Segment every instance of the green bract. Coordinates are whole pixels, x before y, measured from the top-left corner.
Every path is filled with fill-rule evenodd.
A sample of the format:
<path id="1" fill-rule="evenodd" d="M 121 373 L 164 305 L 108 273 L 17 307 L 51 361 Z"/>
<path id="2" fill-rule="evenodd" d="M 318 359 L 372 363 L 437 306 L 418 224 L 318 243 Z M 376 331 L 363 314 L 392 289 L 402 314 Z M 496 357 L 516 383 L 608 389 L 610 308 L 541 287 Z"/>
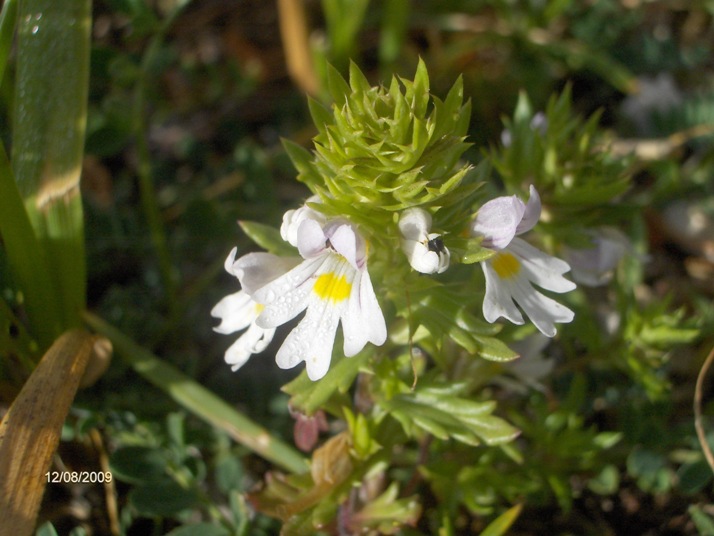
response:
<path id="1" fill-rule="evenodd" d="M 469 165 L 459 166 L 459 158 L 470 145 L 464 141 L 470 117 L 470 103 L 463 104 L 463 84 L 459 77 L 444 102 L 429 95 L 429 80 L 425 64 L 420 61 L 413 81 L 394 77 L 388 88 L 382 86 L 372 87 L 356 65 L 351 63 L 349 85 L 334 68 L 329 72 L 329 89 L 334 102 L 329 109 L 310 99 L 310 110 L 319 134 L 313 139 L 315 150 L 311 153 L 289 141 L 285 142 L 286 149 L 299 172 L 298 178 L 322 199 L 321 211 L 330 215 L 347 216 L 369 229 L 382 229 L 393 221 L 392 212 L 419 205 L 444 206 L 447 196 L 460 184 L 469 170 Z"/>

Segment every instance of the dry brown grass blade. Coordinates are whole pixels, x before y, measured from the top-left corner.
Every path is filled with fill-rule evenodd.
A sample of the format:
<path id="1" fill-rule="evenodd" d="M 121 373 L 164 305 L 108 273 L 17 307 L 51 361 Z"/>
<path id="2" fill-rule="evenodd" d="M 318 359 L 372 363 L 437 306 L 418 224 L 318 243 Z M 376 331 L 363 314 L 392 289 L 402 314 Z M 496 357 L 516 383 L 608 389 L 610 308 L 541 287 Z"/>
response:
<path id="1" fill-rule="evenodd" d="M 299 87 L 309 94 L 315 96 L 320 92 L 320 84 L 315 71 L 310 50 L 308 26 L 303 0 L 277 0 L 280 28 L 286 62 L 289 73 Z"/>
<path id="2" fill-rule="evenodd" d="M 699 373 L 696 384 L 694 396 L 694 404 L 695 426 L 697 435 L 706 459 L 710 467 L 714 470 L 714 457 L 708 443 L 702 420 L 702 414 L 701 405 L 704 380 L 714 359 L 714 348 L 712 348 L 703 365 Z"/>
<path id="3" fill-rule="evenodd" d="M 80 330 L 72 330 L 61 335 L 48 350 L 16 398 L 0 424 L 0 533 L 15 536 L 33 535 L 37 515 L 47 479 L 45 473 L 49 470 L 52 458 L 59 442 L 61 429 L 95 344 L 97 337 Z"/>

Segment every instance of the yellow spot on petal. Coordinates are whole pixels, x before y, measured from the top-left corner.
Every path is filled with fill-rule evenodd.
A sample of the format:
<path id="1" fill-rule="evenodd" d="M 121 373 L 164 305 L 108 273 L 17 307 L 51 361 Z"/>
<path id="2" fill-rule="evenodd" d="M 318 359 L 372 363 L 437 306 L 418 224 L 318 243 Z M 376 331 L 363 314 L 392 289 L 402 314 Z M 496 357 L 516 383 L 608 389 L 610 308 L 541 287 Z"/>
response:
<path id="1" fill-rule="evenodd" d="M 320 275 L 316 281 L 313 290 L 322 300 L 331 300 L 337 302 L 343 301 L 349 297 L 352 285 L 347 280 L 344 275 L 338 276 L 330 272 Z"/>
<path id="2" fill-rule="evenodd" d="M 498 276 L 502 279 L 509 279 L 516 276 L 519 272 L 521 267 L 517 258 L 509 252 L 500 252 L 492 257 L 490 261 Z"/>
<path id="3" fill-rule="evenodd" d="M 255 314 L 258 315 L 263 311 L 265 307 L 263 304 L 259 303 L 256 302 L 254 305 Z"/>

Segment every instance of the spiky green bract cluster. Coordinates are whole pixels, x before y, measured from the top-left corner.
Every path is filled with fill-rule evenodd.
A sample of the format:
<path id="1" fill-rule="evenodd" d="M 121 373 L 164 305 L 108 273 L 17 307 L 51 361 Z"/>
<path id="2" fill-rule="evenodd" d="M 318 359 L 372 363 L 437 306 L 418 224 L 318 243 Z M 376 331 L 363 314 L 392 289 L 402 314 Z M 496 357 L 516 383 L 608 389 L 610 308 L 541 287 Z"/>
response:
<path id="1" fill-rule="evenodd" d="M 393 77 L 389 87 L 372 87 L 355 63 L 350 65 L 349 85 L 335 69 L 330 69 L 328 80 L 329 91 L 334 101 L 330 110 L 312 99 L 309 104 L 312 116 L 319 132 L 313 141 L 315 149 L 312 153 L 286 140 L 285 147 L 299 172 L 298 178 L 322 199 L 320 210 L 329 215 L 345 216 L 371 230 L 381 230 L 393 223 L 393 212 L 417 205 L 436 207 L 452 205 L 464 196 L 463 188 L 456 192 L 470 168 L 467 164 L 459 167 L 459 158 L 469 146 L 465 139 L 470 116 L 470 103 L 463 104 L 463 84 L 459 77 L 443 102 L 429 94 L 429 80 L 425 64 L 420 60 L 413 81 Z"/>
<path id="2" fill-rule="evenodd" d="M 582 228 L 614 223 L 627 217 L 632 208 L 612 202 L 627 192 L 631 185 L 628 161 L 605 150 L 605 140 L 598 128 L 600 113 L 595 113 L 586 120 L 573 113 L 570 87 L 566 87 L 562 94 L 552 97 L 543 113 L 535 113 L 526 94 L 521 93 L 513 118 L 505 120 L 505 143 L 489 152 L 490 159 L 501 177 L 509 193 L 520 194 L 531 184 L 537 188 L 545 208 L 544 221 L 557 231 L 570 230 L 577 226 Z"/>

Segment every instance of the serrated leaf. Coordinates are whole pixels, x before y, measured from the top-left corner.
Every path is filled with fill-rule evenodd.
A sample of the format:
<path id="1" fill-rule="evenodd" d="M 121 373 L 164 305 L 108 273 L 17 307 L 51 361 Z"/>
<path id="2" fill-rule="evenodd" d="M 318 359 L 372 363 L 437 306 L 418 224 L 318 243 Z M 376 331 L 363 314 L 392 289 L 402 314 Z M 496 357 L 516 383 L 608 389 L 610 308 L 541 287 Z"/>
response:
<path id="1" fill-rule="evenodd" d="M 369 91 L 370 85 L 367 79 L 354 61 L 351 60 L 349 68 L 349 84 L 355 94 L 356 93 Z"/>
<path id="2" fill-rule="evenodd" d="M 328 90 L 336 106 L 341 107 L 347 102 L 348 98 L 352 91 L 349 85 L 336 68 L 331 65 L 327 65 L 327 72 Z"/>
<path id="3" fill-rule="evenodd" d="M 430 85 L 428 72 L 425 64 L 423 60 L 419 58 L 417 69 L 415 74 L 412 88 L 414 101 L 414 114 L 417 118 L 421 118 L 425 117 L 429 98 L 429 89 Z"/>
<path id="4" fill-rule="evenodd" d="M 326 132 L 326 126 L 333 123 L 333 116 L 329 109 L 327 108 L 321 103 L 313 98 L 308 96 L 308 107 L 314 124 L 320 133 L 324 135 Z M 306 151 L 300 146 L 296 146 L 305 151 L 306 154 L 295 155 L 299 158 L 304 159 L 307 154 L 307 158 L 311 158 L 310 152 Z M 295 160 L 289 152 L 289 156 L 295 165 Z"/>
<path id="5" fill-rule="evenodd" d="M 297 170 L 302 173 L 306 173 L 312 169 L 313 156 L 307 149 L 290 140 L 283 138 L 281 141 L 286 152 Z"/>
<path id="6" fill-rule="evenodd" d="M 402 393 L 396 395 L 391 399 L 380 403 L 401 424 L 407 435 L 413 435 L 415 426 L 441 439 L 451 438 L 474 446 L 482 441 L 490 445 L 496 445 L 508 442 L 517 436 L 519 431 L 504 420 L 491 414 L 496 404 L 492 402 L 478 402 L 460 397 L 433 392 L 428 388 L 423 388 L 412 393 Z"/>

